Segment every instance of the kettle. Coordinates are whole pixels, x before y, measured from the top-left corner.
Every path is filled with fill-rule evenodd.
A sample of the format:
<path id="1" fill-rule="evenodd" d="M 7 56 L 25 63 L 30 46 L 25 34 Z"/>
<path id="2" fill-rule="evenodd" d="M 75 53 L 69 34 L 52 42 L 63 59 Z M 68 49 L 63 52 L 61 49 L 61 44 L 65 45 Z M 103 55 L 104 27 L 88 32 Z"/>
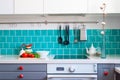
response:
<path id="1" fill-rule="evenodd" d="M 97 51 L 96 52 L 96 47 L 95 49 L 92 43 L 91 46 L 89 49 L 87 47 L 86 50 L 87 54 L 91 55 L 89 56 L 94 56 L 95 55 Z"/>

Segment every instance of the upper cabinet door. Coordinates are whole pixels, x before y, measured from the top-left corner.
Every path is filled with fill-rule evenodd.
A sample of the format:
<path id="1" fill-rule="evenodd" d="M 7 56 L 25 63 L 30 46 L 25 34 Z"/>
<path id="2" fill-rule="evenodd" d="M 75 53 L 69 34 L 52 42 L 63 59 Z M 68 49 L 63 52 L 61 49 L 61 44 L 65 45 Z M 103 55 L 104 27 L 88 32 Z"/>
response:
<path id="1" fill-rule="evenodd" d="M 13 14 L 13 8 L 14 4 L 13 6 L 13 0 L 0 0 L 0 14 Z"/>
<path id="2" fill-rule="evenodd" d="M 73 13 L 77 14 L 82 13 L 86 13 L 87 11 L 87 0 L 44 0 L 44 9 L 45 13 L 50 14 L 75 14 Z"/>
<path id="3" fill-rule="evenodd" d="M 15 14 L 43 14 L 43 0 L 15 0 Z"/>
<path id="4" fill-rule="evenodd" d="M 102 6 L 103 3 L 106 3 L 106 7 L 105 12 L 108 13 L 120 13 L 120 7 L 119 9 L 120 3 L 119 5 L 120 1 L 120 0 L 97 0 L 91 1 L 93 0 L 88 0 L 88 11 L 86 12 L 91 13 L 102 13 L 102 9 L 101 11 L 100 6 Z"/>
<path id="5" fill-rule="evenodd" d="M 105 0 L 106 4 L 106 12 L 109 13 L 120 13 L 120 7 L 119 9 L 120 5 L 120 0 Z"/>
<path id="6" fill-rule="evenodd" d="M 88 0 L 88 11 L 86 12 L 91 13 L 102 13 L 102 9 L 101 11 L 100 6 L 102 6 L 102 4 L 106 1 L 104 0 L 93 0 L 95 1 L 91 0 Z"/>

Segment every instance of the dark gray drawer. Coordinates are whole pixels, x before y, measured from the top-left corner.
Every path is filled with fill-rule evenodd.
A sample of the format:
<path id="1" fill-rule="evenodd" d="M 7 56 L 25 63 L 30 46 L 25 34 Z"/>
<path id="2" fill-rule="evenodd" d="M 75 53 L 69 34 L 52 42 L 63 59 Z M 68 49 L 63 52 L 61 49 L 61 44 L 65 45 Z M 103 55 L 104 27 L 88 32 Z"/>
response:
<path id="1" fill-rule="evenodd" d="M 115 67 L 120 67 L 120 64 L 115 64 Z"/>
<path id="2" fill-rule="evenodd" d="M 114 68 L 114 64 L 98 64 L 98 69 L 103 68 Z"/>
<path id="3" fill-rule="evenodd" d="M 47 79 L 47 75 L 46 72 L 0 72 L 0 80 L 46 80 Z M 23 76 L 23 78 L 19 78 L 20 74 L 24 75 Z"/>
<path id="4" fill-rule="evenodd" d="M 29 72 L 34 71 L 38 71 L 36 72 L 43 71 L 41 72 L 47 71 L 47 65 L 45 64 L 0 64 L 0 72 L 6 72 L 4 71 L 9 72 L 11 71 L 16 72 L 21 71 L 19 72 L 25 71 L 29 71 L 27 72 L 31 71 Z M 22 69 L 19 68 L 22 67 Z"/>

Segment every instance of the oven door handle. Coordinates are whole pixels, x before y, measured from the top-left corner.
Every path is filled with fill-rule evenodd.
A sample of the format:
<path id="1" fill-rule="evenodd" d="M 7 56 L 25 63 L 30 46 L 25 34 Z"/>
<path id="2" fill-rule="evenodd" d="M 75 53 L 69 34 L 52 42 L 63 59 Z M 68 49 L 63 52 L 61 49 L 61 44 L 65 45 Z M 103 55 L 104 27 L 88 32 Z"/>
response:
<path id="1" fill-rule="evenodd" d="M 48 79 L 53 78 L 97 78 L 97 75 L 47 75 L 47 77 Z"/>

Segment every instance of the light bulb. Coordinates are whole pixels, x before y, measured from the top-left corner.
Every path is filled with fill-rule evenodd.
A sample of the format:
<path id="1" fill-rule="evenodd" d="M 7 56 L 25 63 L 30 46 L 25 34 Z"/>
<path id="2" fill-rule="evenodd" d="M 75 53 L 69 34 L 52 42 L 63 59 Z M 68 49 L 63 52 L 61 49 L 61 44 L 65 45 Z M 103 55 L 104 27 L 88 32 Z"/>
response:
<path id="1" fill-rule="evenodd" d="M 104 35 L 105 34 L 104 31 L 101 31 L 101 34 Z"/>
<path id="2" fill-rule="evenodd" d="M 102 26 L 103 25 L 107 24 L 105 22 L 101 22 Z"/>

